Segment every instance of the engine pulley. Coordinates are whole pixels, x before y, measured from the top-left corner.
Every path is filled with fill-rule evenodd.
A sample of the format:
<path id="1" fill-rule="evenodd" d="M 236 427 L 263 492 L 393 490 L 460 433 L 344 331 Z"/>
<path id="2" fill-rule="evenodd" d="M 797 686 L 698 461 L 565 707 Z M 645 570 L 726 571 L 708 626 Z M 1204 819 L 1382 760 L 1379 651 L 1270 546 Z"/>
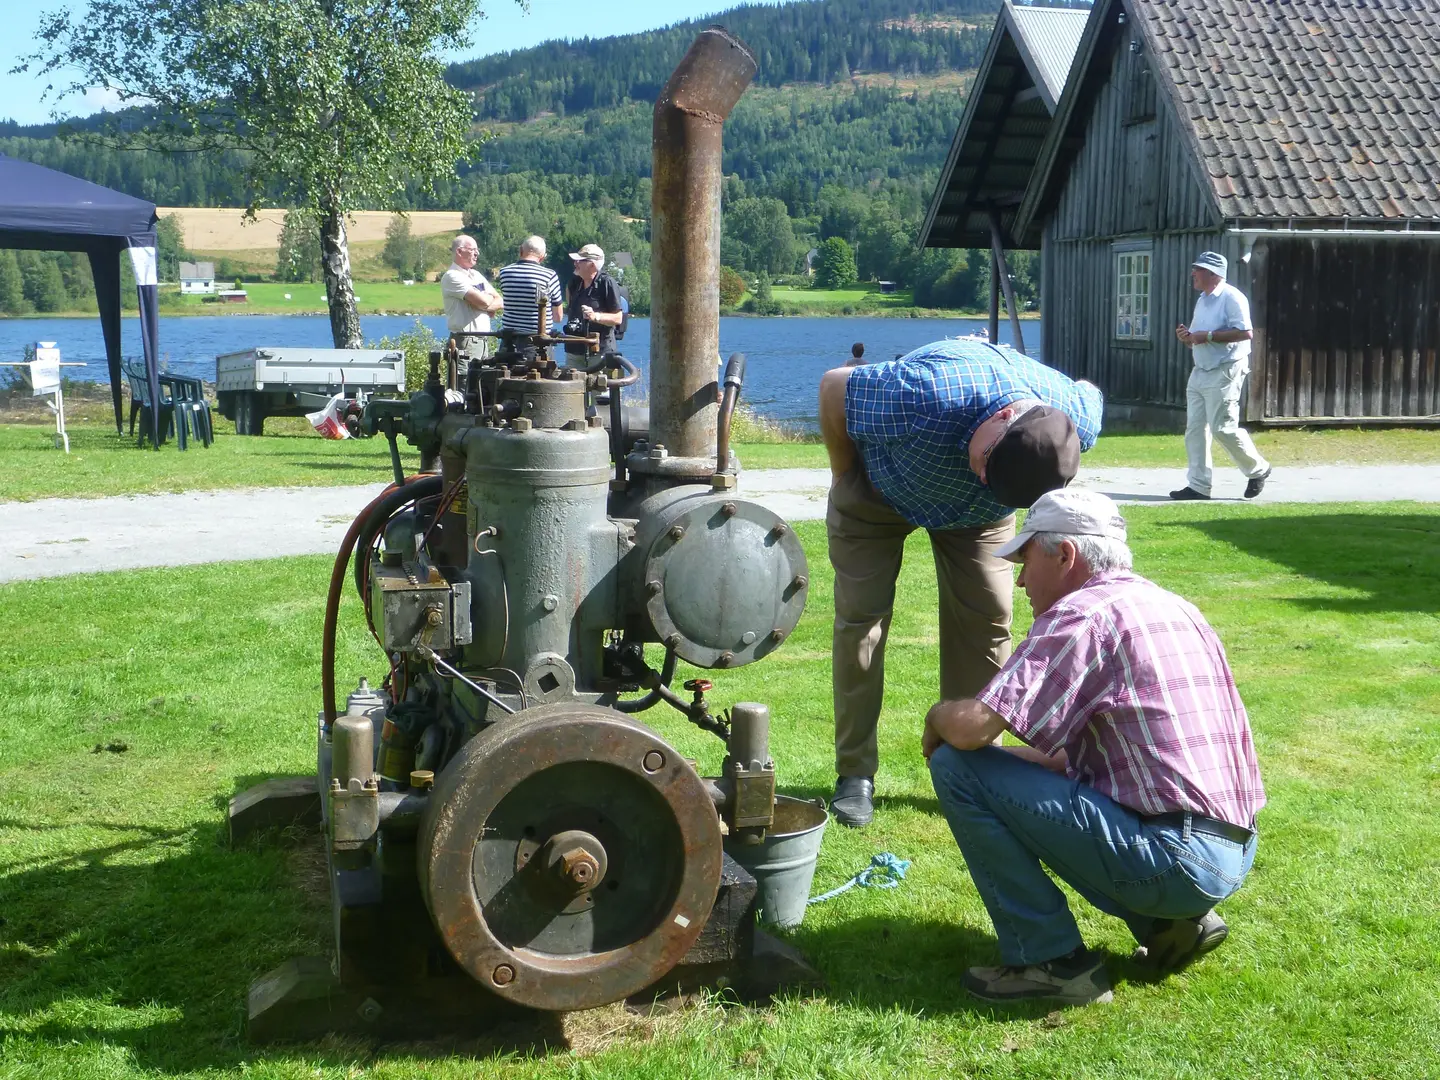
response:
<path id="1" fill-rule="evenodd" d="M 621 999 L 657 981 L 685 956 L 709 917 L 720 879 L 722 844 L 716 811 L 693 767 L 649 728 L 605 708 L 564 703 L 523 711 L 474 737 L 438 778 L 418 838 L 421 889 L 438 931 L 455 960 L 488 990 L 519 1005 L 550 1010 L 587 1009 Z"/>

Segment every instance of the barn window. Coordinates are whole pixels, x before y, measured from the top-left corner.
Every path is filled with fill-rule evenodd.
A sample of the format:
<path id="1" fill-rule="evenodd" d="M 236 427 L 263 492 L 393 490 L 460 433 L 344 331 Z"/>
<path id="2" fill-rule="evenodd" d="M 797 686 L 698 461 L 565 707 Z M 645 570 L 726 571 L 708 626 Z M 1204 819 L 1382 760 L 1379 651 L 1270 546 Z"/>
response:
<path id="1" fill-rule="evenodd" d="M 1150 341 L 1151 264 L 1152 254 L 1150 246 L 1138 247 L 1132 246 L 1115 252 L 1116 280 L 1116 305 L 1115 338 L 1128 341 Z"/>

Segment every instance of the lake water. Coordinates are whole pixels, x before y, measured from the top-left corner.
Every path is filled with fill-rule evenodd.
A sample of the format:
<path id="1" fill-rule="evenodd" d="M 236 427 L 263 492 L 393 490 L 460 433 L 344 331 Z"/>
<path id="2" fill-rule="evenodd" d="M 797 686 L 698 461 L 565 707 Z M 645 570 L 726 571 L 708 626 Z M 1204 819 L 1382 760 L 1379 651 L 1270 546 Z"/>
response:
<path id="1" fill-rule="evenodd" d="M 819 375 L 849 358 L 852 342 L 865 342 L 867 360 L 889 359 L 932 341 L 984 332 L 984 319 L 824 318 L 761 318 L 731 317 L 721 318 L 720 357 L 743 351 L 748 362 L 743 400 L 762 415 L 793 425 L 813 426 Z M 163 366 L 168 370 L 213 381 L 216 355 L 256 346 L 332 346 L 328 317 L 321 315 L 240 316 L 162 316 L 158 329 Z M 99 317 L 43 319 L 0 319 L 0 359 L 22 359 L 24 346 L 37 341 L 56 341 L 65 361 L 82 361 L 87 367 L 65 370 L 70 379 L 108 382 Z M 650 320 L 632 319 L 621 350 L 643 370 L 648 369 Z M 395 336 L 414 327 L 414 316 L 363 316 L 361 322 L 366 341 Z M 141 354 L 138 319 L 123 319 L 123 352 L 128 356 Z M 1039 356 L 1040 322 L 1028 320 L 1022 328 L 1032 356 Z M 445 335 L 444 318 L 420 318 L 439 338 Z M 1011 341 L 1008 322 L 1001 320 L 1001 341 Z"/>

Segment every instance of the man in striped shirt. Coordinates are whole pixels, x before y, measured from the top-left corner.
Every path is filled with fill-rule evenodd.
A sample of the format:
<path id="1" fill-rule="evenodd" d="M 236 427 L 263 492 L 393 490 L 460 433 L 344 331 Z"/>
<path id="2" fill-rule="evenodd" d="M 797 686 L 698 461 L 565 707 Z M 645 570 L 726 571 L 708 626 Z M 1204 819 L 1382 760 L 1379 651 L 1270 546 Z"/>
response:
<path id="1" fill-rule="evenodd" d="M 504 322 L 510 328 L 534 332 L 539 316 L 537 300 L 542 294 L 548 302 L 544 317 L 543 333 L 550 334 L 552 326 L 563 322 L 563 300 L 557 273 L 544 265 L 547 249 L 544 237 L 533 235 L 526 238 L 519 247 L 517 261 L 499 270 L 497 278 L 501 293 L 508 299 Z"/>
<path id="2" fill-rule="evenodd" d="M 1061 489 L 1037 500 L 1015 540 L 1000 549 L 1002 557 L 1023 563 L 1019 583 L 1028 594 L 1036 619 L 1026 639 L 974 700 L 941 701 L 928 712 L 922 744 L 937 795 L 998 935 L 1003 967 L 971 967 L 962 982 L 975 995 L 995 1002 L 1040 996 L 1075 1003 L 1111 1000 L 1110 981 L 1100 957 L 1085 948 L 1061 890 L 1046 875 L 1042 863 L 1102 911 L 1124 919 L 1140 945 L 1135 959 L 1159 972 L 1177 969 L 1223 942 L 1229 930 L 1212 908 L 1241 887 L 1256 854 L 1255 817 L 1265 800 L 1246 712 L 1217 637 L 1194 606 L 1132 572 L 1124 520 L 1111 500 L 1095 492 Z M 991 745 L 1005 730 L 1025 746 Z"/>

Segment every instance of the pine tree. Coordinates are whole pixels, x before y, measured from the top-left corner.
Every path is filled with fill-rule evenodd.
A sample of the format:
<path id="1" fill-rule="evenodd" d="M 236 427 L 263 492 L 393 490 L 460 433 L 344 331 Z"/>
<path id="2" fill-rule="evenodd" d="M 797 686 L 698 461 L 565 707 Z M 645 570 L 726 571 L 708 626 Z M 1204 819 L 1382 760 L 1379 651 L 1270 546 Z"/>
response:
<path id="1" fill-rule="evenodd" d="M 825 240 L 820 244 L 816 263 L 815 286 L 819 288 L 842 288 L 856 283 L 858 275 L 853 252 L 849 245 L 843 238 L 836 236 Z"/>
<path id="2" fill-rule="evenodd" d="M 24 294 L 24 283 L 19 263 L 14 250 L 0 249 L 0 312 L 9 315 L 23 314 L 32 309 Z"/>
<path id="3" fill-rule="evenodd" d="M 57 261 L 52 257 L 42 259 L 40 271 L 32 300 L 38 312 L 56 312 L 65 310 L 68 298 L 62 274 Z"/>
<path id="4" fill-rule="evenodd" d="M 277 261 L 276 280 L 288 282 L 313 282 L 321 275 L 321 252 L 318 221 L 312 213 L 302 210 L 287 211 L 280 235 Z"/>
<path id="5" fill-rule="evenodd" d="M 415 239 L 412 235 L 409 217 L 402 213 L 394 213 L 387 227 L 385 244 L 381 256 L 384 263 L 394 269 L 401 280 L 412 277 L 415 260 Z"/>

